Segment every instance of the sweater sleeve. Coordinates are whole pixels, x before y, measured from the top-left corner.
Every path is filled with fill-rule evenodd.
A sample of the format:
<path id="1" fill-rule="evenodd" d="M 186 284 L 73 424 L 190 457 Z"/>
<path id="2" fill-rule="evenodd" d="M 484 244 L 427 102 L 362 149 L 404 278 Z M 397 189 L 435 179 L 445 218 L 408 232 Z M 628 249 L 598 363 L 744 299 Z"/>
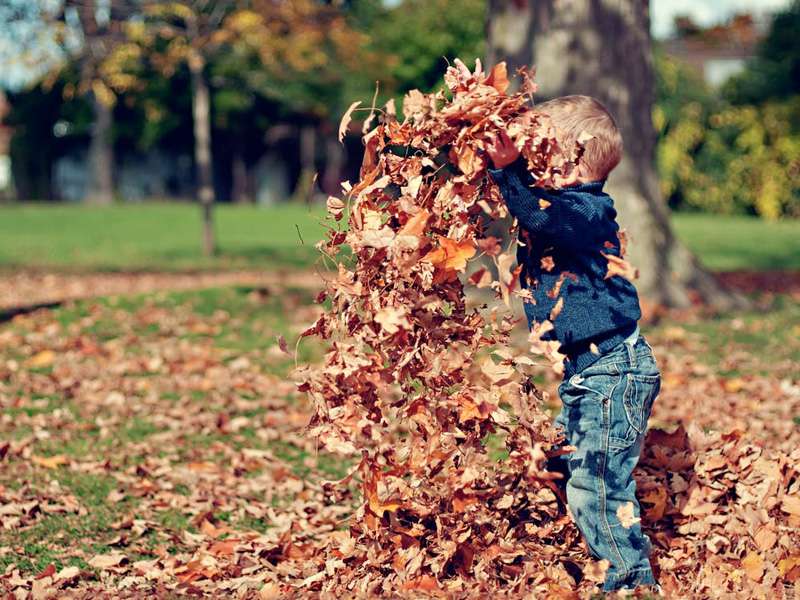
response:
<path id="1" fill-rule="evenodd" d="M 518 170 L 512 166 L 502 169 L 489 169 L 490 174 L 499 187 L 510 212 L 518 221 L 521 227 L 536 235 L 551 239 L 554 243 L 575 248 L 590 246 L 613 235 L 617 232 L 612 230 L 614 221 L 607 216 L 602 205 L 578 194 L 571 194 L 568 199 L 559 198 L 558 194 L 541 193 L 537 194 L 520 175 Z M 538 202 L 542 197 L 551 204 L 543 209 Z"/>

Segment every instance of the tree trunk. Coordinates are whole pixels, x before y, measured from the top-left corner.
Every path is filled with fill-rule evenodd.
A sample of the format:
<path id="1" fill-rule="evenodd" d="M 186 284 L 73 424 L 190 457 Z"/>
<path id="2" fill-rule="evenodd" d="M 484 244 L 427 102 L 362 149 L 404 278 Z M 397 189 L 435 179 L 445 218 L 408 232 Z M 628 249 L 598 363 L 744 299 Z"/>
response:
<path id="1" fill-rule="evenodd" d="M 309 203 L 313 198 L 313 190 L 316 172 L 315 166 L 316 148 L 316 131 L 313 125 L 308 124 L 300 126 L 299 141 L 299 149 L 300 175 L 293 195 L 295 201 Z"/>
<path id="2" fill-rule="evenodd" d="M 342 171 L 345 161 L 345 152 L 343 146 L 334 135 L 327 135 L 325 145 L 325 167 L 323 179 L 321 187 L 326 194 L 335 195 L 341 193 L 340 183 L 342 179 Z"/>
<path id="3" fill-rule="evenodd" d="M 213 222 L 213 207 L 215 198 L 213 180 L 213 169 L 211 147 L 210 118 L 210 97 L 208 85 L 204 75 L 204 60 L 196 53 L 190 57 L 188 63 L 191 74 L 192 90 L 194 145 L 198 196 L 202 208 L 203 228 L 203 251 L 206 256 L 210 256 L 216 253 L 216 246 Z"/>
<path id="4" fill-rule="evenodd" d="M 666 306 L 687 306 L 695 297 L 723 309 L 742 303 L 741 299 L 723 288 L 711 274 L 703 269 L 682 243 L 675 238 L 669 222 L 669 212 L 660 194 L 655 166 L 656 135 L 651 119 L 655 88 L 651 48 L 648 1 L 638 0 L 490 0 L 487 24 L 487 65 L 506 59 L 510 73 L 523 65 L 535 65 L 540 100 L 570 94 L 584 94 L 596 97 L 611 111 L 621 129 L 625 145 L 625 157 L 609 178 L 607 189 L 619 210 L 621 226 L 629 233 L 629 259 L 641 272 L 636 286 L 649 301 Z"/>
<path id="5" fill-rule="evenodd" d="M 232 198 L 234 202 L 239 204 L 252 203 L 253 198 L 250 192 L 249 177 L 247 166 L 239 143 L 235 141 L 232 153 Z"/>
<path id="6" fill-rule="evenodd" d="M 94 121 L 91 128 L 91 136 L 88 154 L 88 165 L 89 179 L 86 199 L 88 203 L 99 205 L 110 205 L 113 201 L 113 183 L 114 155 L 112 134 L 113 120 L 113 106 L 101 101 L 93 92 L 91 98 L 94 111 Z"/>

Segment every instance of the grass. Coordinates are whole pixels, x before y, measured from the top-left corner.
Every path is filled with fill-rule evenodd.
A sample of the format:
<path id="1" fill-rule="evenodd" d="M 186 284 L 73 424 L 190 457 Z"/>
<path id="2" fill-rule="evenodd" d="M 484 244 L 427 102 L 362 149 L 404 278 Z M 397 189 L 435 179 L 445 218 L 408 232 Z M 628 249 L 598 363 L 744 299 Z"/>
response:
<path id="1" fill-rule="evenodd" d="M 696 354 L 699 361 L 708 365 L 723 377 L 737 377 L 743 375 L 766 375 L 780 373 L 789 376 L 800 362 L 800 305 L 789 296 L 779 295 L 774 298 L 769 306 L 745 311 L 735 311 L 679 324 L 696 341 L 702 341 L 703 351 Z M 664 335 L 677 324 L 673 322 L 668 321 L 655 327 L 652 331 L 656 336 Z"/>
<path id="2" fill-rule="evenodd" d="M 313 244 L 323 236 L 322 209 L 293 204 L 268 207 L 222 205 L 216 209 L 216 230 L 220 252 L 216 257 L 202 257 L 200 250 L 201 221 L 199 207 L 190 204 L 155 203 L 104 207 L 33 204 L 0 206 L 0 267 L 30 267 L 116 271 L 127 270 L 166 270 L 293 267 L 307 265 L 317 257 Z"/>
<path id="3" fill-rule="evenodd" d="M 216 211 L 216 228 L 220 250 L 217 257 L 203 257 L 200 252 L 200 211 L 196 205 L 173 203 L 148 203 L 105 207 L 34 204 L 0 206 L 0 268 L 32 267 L 77 270 L 168 270 L 301 267 L 310 265 L 318 256 L 313 245 L 323 236 L 322 207 L 285 204 L 268 207 L 219 205 Z M 800 221 L 769 222 L 749 217 L 696 214 L 674 214 L 673 221 L 677 234 L 713 270 L 800 269 Z"/>
<path id="4" fill-rule="evenodd" d="M 675 213 L 672 220 L 678 236 L 685 241 L 691 250 L 700 257 L 706 266 L 715 271 L 750 270 L 800 270 L 800 220 L 788 220 L 772 222 L 752 217 Z"/>
<path id="5" fill-rule="evenodd" d="M 80 472 L 62 466 L 48 471 L 16 458 L 0 474 L 0 487 L 15 489 L 26 483 L 41 490 L 53 480 L 77 498 L 88 514 L 45 514 L 29 527 L 3 532 L 0 544 L 14 551 L 0 556 L 0 572 L 13 563 L 27 573 L 38 573 L 51 563 L 58 569 L 71 564 L 93 572 L 87 562 L 92 556 L 119 550 L 113 525 L 128 517 L 148 519 L 156 524 L 129 556 L 151 558 L 157 546 L 172 554 L 181 551 L 180 533 L 197 531 L 193 511 L 165 504 L 143 514 L 143 501 L 112 475 L 115 469 L 128 474 L 144 457 L 164 452 L 163 460 L 176 464 L 205 460 L 225 465 L 230 456 L 217 451 L 222 444 L 234 449 L 245 447 L 269 451 L 277 460 L 264 469 L 288 470 L 300 477 L 342 478 L 352 463 L 323 453 L 312 453 L 288 439 L 260 437 L 261 417 L 277 409 L 260 402 L 260 394 L 246 388 L 231 393 L 226 407 L 211 393 L 186 387 L 177 393 L 167 385 L 174 376 L 165 375 L 150 392 L 162 401 L 157 406 L 167 415 L 174 403 L 189 397 L 191 409 L 215 415 L 225 410 L 231 418 L 246 417 L 253 423 L 235 432 L 187 428 L 165 445 L 159 440 L 163 431 L 159 414 L 133 415 L 130 419 L 111 421 L 104 412 L 100 416 L 110 430 L 103 436 L 94 424 L 97 414 L 89 413 L 77 399 L 51 391 L 49 368 L 26 367 L 19 347 L 0 347 L 0 361 L 15 360 L 29 373 L 21 381 L 40 380 L 43 391 L 8 390 L 9 397 L 20 399 L 8 409 L 16 421 L 0 425 L 0 436 L 31 437 L 30 452 L 36 456 L 65 455 L 76 462 L 103 456 L 113 459 L 107 473 Z M 285 335 L 292 348 L 298 325 L 309 317 L 300 312 L 312 303 L 312 291 L 288 288 L 274 294 L 239 286 L 188 292 L 161 293 L 80 301 L 1 325 L 0 334 L 8 329 L 19 332 L 36 325 L 36 319 L 49 317 L 76 338 L 125 341 L 125 358 L 138 355 L 144 345 L 175 336 L 209 344 L 227 358 L 247 355 L 266 372 L 286 378 L 294 360 L 272 352 L 277 334 Z M 799 363 L 800 305 L 780 295 L 768 311 L 736 312 L 688 323 L 666 323 L 653 330 L 655 335 L 666 335 L 665 329 L 680 325 L 708 351 L 702 356 L 712 370 L 726 377 L 767 370 L 776 364 Z M 222 511 L 217 511 L 214 518 L 240 528 L 262 531 L 271 526 L 270 518 Z M 307 340 L 299 347 L 301 363 L 321 360 L 320 345 Z M 499 436 L 489 436 L 485 441 L 495 461 L 507 458 Z M 59 411 L 70 413 L 74 418 L 57 420 L 60 430 L 38 420 Z M 194 485 L 175 483 L 174 493 L 188 498 L 195 490 Z M 733 352 L 753 358 L 745 364 L 730 365 L 725 358 Z M 128 371 L 120 375 L 128 384 L 152 374 Z M 111 490 L 124 489 L 125 499 L 115 503 L 106 501 Z M 52 438 L 33 437 L 31 426 L 47 428 Z M 162 310 L 172 318 L 155 322 L 147 316 Z M 177 329 L 171 321 L 180 317 L 187 325 Z M 274 496 L 273 506 L 293 499 Z M 751 222 L 754 231 L 773 224 Z M 196 330 L 188 326 L 196 321 L 209 326 Z M 254 470 L 245 476 L 258 476 L 263 469 Z"/>
<path id="6" fill-rule="evenodd" d="M 28 439 L 31 454 L 40 458 L 61 455 L 73 461 L 111 460 L 113 464 L 103 473 L 81 472 L 62 465 L 49 470 L 24 459 L 6 461 L 0 473 L 0 487 L 46 489 L 55 482 L 67 493 L 73 494 L 87 514 L 43 514 L 32 525 L 0 533 L 0 548 L 12 549 L 0 555 L 0 573 L 13 562 L 24 572 L 39 573 L 51 563 L 58 569 L 72 564 L 93 572 L 86 561 L 93 556 L 119 550 L 118 545 L 108 545 L 120 534 L 112 525 L 127 517 L 155 520 L 159 529 L 146 535 L 139 546 L 143 558 L 151 557 L 151 545 L 162 545 L 169 553 L 180 550 L 179 534 L 185 530 L 196 531 L 191 510 L 168 507 L 142 514 L 142 500 L 111 475 L 139 465 L 145 458 L 164 455 L 161 460 L 178 464 L 206 459 L 226 467 L 230 455 L 218 452 L 218 447 L 259 449 L 271 452 L 279 462 L 264 468 L 278 468 L 279 463 L 301 478 L 312 476 L 312 461 L 317 463 L 317 472 L 329 478 L 343 478 L 349 463 L 321 452 L 315 455 L 285 439 L 265 439 L 257 435 L 261 416 L 275 408 L 263 403 L 263 392 L 243 388 L 224 398 L 200 391 L 170 392 L 169 385 L 182 375 L 163 374 L 157 381 L 148 372 L 119 372 L 120 384 L 148 377 L 162 388 L 153 389 L 165 411 L 112 419 L 113 411 L 124 408 L 87 407 L 67 394 L 31 392 L 27 387 L 34 376 L 47 389 L 49 376 L 40 369 L 22 365 L 27 372 L 16 389 L 13 379 L 0 389 L 10 394 L 3 407 L 15 420 L 0 423 L 0 439 Z M 204 344 L 225 356 L 249 356 L 262 372 L 286 377 L 294 364 L 294 358 L 273 352 L 278 333 L 293 342 L 297 335 L 297 319 L 306 319 L 301 310 L 312 304 L 313 293 L 288 287 L 275 294 L 240 286 L 189 292 L 163 293 L 95 299 L 71 303 L 26 319 L 0 324 L 0 329 L 29 334 L 40 318 L 56 324 L 80 339 L 125 340 L 125 357 L 138 356 L 144 346 L 176 337 Z M 177 418 L 169 410 L 179 399 L 194 412 L 250 418 L 254 423 L 235 432 L 194 429 L 170 433 L 160 425 L 159 417 Z M 221 514 L 217 518 L 225 517 L 238 527 L 267 528 L 269 520 Z M 311 363 L 322 358 L 319 344 L 300 344 L 298 360 Z M 146 316 L 162 309 L 187 326 L 152 323 Z M 14 347 L 0 346 L 0 361 L 22 359 Z M 115 503 L 107 500 L 111 490 L 125 489 L 125 498 Z M 175 484 L 174 492 L 187 497 L 194 489 L 182 483 Z M 188 325 L 197 322 L 214 324 L 197 334 Z M 166 433 L 171 437 L 166 446 L 154 437 Z M 34 431 L 45 429 L 49 435 L 34 437 Z M 103 435 L 97 425 L 98 417 L 107 431 Z M 293 498 L 274 498 L 275 505 Z"/>

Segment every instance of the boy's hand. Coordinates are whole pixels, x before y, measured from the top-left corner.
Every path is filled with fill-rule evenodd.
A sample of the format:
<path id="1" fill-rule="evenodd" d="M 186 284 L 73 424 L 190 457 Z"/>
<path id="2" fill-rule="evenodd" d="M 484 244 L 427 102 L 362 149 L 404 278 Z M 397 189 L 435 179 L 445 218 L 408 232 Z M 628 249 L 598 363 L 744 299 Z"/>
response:
<path id="1" fill-rule="evenodd" d="M 504 130 L 500 130 L 499 134 L 490 134 L 489 140 L 486 146 L 486 151 L 497 169 L 503 168 L 514 162 L 519 156 L 519 152 L 512 141 Z"/>

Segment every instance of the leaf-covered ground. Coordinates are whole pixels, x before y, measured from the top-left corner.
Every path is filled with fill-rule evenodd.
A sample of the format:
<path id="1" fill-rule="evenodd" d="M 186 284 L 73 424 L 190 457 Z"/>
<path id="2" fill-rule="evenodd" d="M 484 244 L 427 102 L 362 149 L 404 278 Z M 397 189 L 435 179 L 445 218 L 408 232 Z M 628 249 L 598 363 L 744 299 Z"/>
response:
<path id="1" fill-rule="evenodd" d="M 17 598 L 113 595 L 169 597 L 196 594 L 220 597 L 284 597 L 284 582 L 305 583 L 298 596 L 314 596 L 314 583 L 342 568 L 335 560 L 320 568 L 312 559 L 325 544 L 347 552 L 347 519 L 359 498 L 335 492 L 324 482 L 344 476 L 350 465 L 319 452 L 303 432 L 310 412 L 290 379 L 294 358 L 281 350 L 278 336 L 284 336 L 293 355 L 297 334 L 317 317 L 312 289 L 286 287 L 276 282 L 263 287 L 242 287 L 88 300 L 16 317 L 0 326 L 0 591 Z M 768 457 L 780 452 L 790 455 L 800 446 L 800 309 L 797 295 L 764 296 L 754 310 L 712 318 L 698 314 L 671 315 L 647 332 L 664 372 L 664 387 L 651 424 L 671 430 L 680 422 L 694 436 L 741 430 L 695 468 L 699 478 L 733 496 L 768 490 L 751 474 L 777 468 Z M 651 521 L 662 573 L 680 572 L 682 561 L 700 546 L 709 563 L 719 559 L 719 594 L 736 581 L 740 589 L 753 589 L 776 576 L 791 591 L 800 579 L 800 550 L 772 564 L 778 548 L 796 542 L 800 510 L 787 495 L 775 510 L 787 517 L 790 527 L 754 513 L 725 512 L 729 523 L 743 518 L 743 531 L 732 533 L 698 500 L 691 526 L 673 536 Z M 670 518 L 670 500 L 647 486 L 662 475 L 644 472 L 645 514 L 654 521 Z M 318 360 L 322 350 L 306 341 L 297 346 L 299 362 Z M 538 383 L 553 392 L 555 383 L 544 371 Z M 681 445 L 675 437 L 654 440 L 664 448 Z M 684 480 L 672 477 L 668 486 L 679 496 Z M 558 409 L 554 394 L 548 407 Z"/>

